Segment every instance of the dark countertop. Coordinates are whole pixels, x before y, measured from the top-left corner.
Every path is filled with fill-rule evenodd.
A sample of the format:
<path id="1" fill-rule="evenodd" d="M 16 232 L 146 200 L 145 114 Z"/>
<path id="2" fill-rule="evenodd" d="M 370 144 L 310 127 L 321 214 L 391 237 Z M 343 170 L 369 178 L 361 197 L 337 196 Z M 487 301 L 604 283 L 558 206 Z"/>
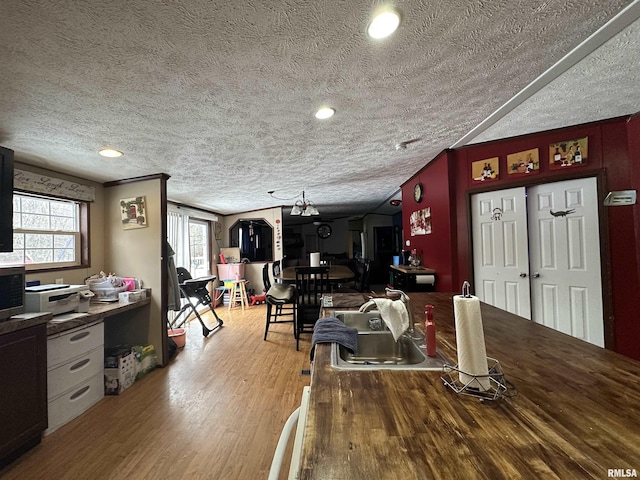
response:
<path id="1" fill-rule="evenodd" d="M 13 316 L 8 319 L 0 320 L 0 335 L 2 335 L 27 328 L 49 322 L 52 318 L 51 313 L 45 313 L 25 313 Z"/>
<path id="2" fill-rule="evenodd" d="M 389 265 L 389 267 L 405 274 L 413 275 L 436 274 L 435 270 L 427 267 L 421 266 L 413 267 L 415 266 L 399 265 Z"/>
<path id="3" fill-rule="evenodd" d="M 0 335 L 8 333 L 44 323 L 47 323 L 47 336 L 53 336 L 78 327 L 99 323 L 109 316 L 125 312 L 149 304 L 152 298 L 148 297 L 135 302 L 115 302 L 111 303 L 101 302 L 91 302 L 89 309 L 88 315 L 75 319 L 59 323 L 55 323 L 51 322 L 53 316 L 49 313 L 26 313 L 14 316 L 4 321 L 0 321 Z"/>
<path id="4" fill-rule="evenodd" d="M 456 394 L 443 385 L 440 372 L 418 371 L 345 371 L 330 367 L 330 345 L 317 345 L 311 383 L 310 408 L 305 430 L 301 479 L 502 479 L 525 478 L 564 479 L 575 478 L 602 479 L 608 477 L 608 469 L 640 469 L 640 362 L 590 344 L 483 303 L 482 312 L 487 355 L 499 360 L 506 377 L 516 387 L 516 396 L 493 402 Z M 411 293 L 412 308 L 416 324 L 424 320 L 424 304 L 433 303 L 438 335 L 438 347 L 453 360 L 457 361 L 452 300 L 453 293 Z"/>

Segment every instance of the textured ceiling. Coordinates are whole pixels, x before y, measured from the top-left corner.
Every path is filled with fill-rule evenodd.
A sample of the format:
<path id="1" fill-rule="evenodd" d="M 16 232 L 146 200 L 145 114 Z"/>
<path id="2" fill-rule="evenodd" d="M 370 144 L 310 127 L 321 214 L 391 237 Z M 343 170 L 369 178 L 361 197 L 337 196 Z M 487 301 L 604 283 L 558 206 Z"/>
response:
<path id="1" fill-rule="evenodd" d="M 0 144 L 15 150 L 18 160 L 102 182 L 163 172 L 169 174 L 168 193 L 172 200 L 227 214 L 293 203 L 269 197 L 268 190 L 281 198 L 290 198 L 304 188 L 321 212 L 347 215 L 373 212 L 399 192 L 397 188 L 442 150 L 453 145 L 547 69 L 632 2 L 628 0 L 483 0 L 395 1 L 403 17 L 399 30 L 388 39 L 373 41 L 366 36 L 366 27 L 378 2 L 313 0 L 300 1 L 135 0 L 23 0 L 0 5 Z M 561 77 L 467 141 L 482 141 L 638 112 L 639 27 L 634 24 Z M 95 153 L 105 145 L 125 151 L 124 158 L 107 160 Z M 324 104 L 336 108 L 336 116 L 320 123 L 312 113 Z M 396 143 L 413 138 L 423 139 L 396 152 Z"/>

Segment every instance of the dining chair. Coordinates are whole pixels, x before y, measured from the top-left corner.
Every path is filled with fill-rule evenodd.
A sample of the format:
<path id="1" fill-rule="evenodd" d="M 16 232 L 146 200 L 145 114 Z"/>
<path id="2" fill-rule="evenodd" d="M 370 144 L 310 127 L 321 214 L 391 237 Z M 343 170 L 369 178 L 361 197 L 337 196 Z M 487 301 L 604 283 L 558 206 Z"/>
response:
<path id="1" fill-rule="evenodd" d="M 369 292 L 370 288 L 370 283 L 371 259 L 362 259 L 357 265 L 358 277 L 355 282 L 355 286 L 356 290 L 360 292 L 365 293 Z"/>
<path id="2" fill-rule="evenodd" d="M 271 286 L 271 282 L 269 274 L 269 264 L 265 263 L 263 267 L 262 274 L 263 283 L 264 287 L 264 291 L 265 293 L 269 290 Z"/>
<path id="3" fill-rule="evenodd" d="M 356 272 L 356 277 L 353 281 L 345 283 L 340 283 L 338 291 L 341 293 L 368 293 L 370 289 L 370 279 L 371 261 L 368 259 L 361 259 L 363 260 L 358 260 L 355 266 Z"/>
<path id="4" fill-rule="evenodd" d="M 293 285 L 282 283 L 271 283 L 269 276 L 269 264 L 265 263 L 263 270 L 263 280 L 265 291 L 265 302 L 267 306 L 266 320 L 264 340 L 266 340 L 270 324 L 276 323 L 293 323 L 293 334 L 297 339 L 296 324 L 296 290 Z M 292 317 L 288 320 L 282 319 L 282 317 Z"/>
<path id="5" fill-rule="evenodd" d="M 329 274 L 330 267 L 326 266 L 319 267 L 295 267 L 296 275 L 296 307 L 297 307 L 295 328 L 296 334 L 296 350 L 299 350 L 299 339 L 301 333 L 312 333 L 314 326 L 320 315 L 323 295 L 330 291 Z"/>
<path id="6" fill-rule="evenodd" d="M 278 280 L 279 275 L 280 276 L 282 269 L 282 265 L 280 260 L 277 260 L 273 262 L 272 267 L 272 271 L 275 283 L 282 283 L 282 280 Z"/>

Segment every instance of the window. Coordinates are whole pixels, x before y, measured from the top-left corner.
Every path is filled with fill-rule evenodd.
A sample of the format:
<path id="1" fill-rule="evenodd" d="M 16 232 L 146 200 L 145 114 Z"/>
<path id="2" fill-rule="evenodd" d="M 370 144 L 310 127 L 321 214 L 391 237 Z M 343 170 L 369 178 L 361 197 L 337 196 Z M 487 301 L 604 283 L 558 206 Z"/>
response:
<path id="1" fill-rule="evenodd" d="M 211 260 L 210 256 L 211 246 L 210 230 L 211 221 L 190 217 L 185 208 L 175 211 L 174 207 L 170 206 L 168 214 L 168 241 L 175 254 L 175 266 L 187 268 L 193 278 L 209 275 L 211 271 Z"/>
<path id="2" fill-rule="evenodd" d="M 230 230 L 230 247 L 240 247 L 240 257 L 246 258 L 250 261 L 273 261 L 273 231 L 271 226 L 264 220 L 240 220 L 233 225 Z"/>
<path id="3" fill-rule="evenodd" d="M 28 270 L 76 266 L 82 263 L 81 254 L 82 250 L 81 219 L 82 203 L 75 201 L 13 193 L 13 252 L 0 254 L 0 264 L 24 264 Z"/>
<path id="4" fill-rule="evenodd" d="M 189 221 L 189 232 L 191 275 L 195 278 L 206 276 L 210 273 L 209 244 L 209 227 L 208 222 L 191 219 Z"/>

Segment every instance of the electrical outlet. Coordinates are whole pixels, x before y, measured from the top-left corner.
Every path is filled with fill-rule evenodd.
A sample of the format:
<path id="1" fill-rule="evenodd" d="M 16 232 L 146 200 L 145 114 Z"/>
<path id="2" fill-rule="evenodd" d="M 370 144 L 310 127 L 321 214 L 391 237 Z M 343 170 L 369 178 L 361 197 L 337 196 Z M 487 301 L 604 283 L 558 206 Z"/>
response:
<path id="1" fill-rule="evenodd" d="M 63 284 L 64 282 L 63 278 L 57 278 L 59 279 L 55 279 L 55 283 L 58 284 Z"/>

